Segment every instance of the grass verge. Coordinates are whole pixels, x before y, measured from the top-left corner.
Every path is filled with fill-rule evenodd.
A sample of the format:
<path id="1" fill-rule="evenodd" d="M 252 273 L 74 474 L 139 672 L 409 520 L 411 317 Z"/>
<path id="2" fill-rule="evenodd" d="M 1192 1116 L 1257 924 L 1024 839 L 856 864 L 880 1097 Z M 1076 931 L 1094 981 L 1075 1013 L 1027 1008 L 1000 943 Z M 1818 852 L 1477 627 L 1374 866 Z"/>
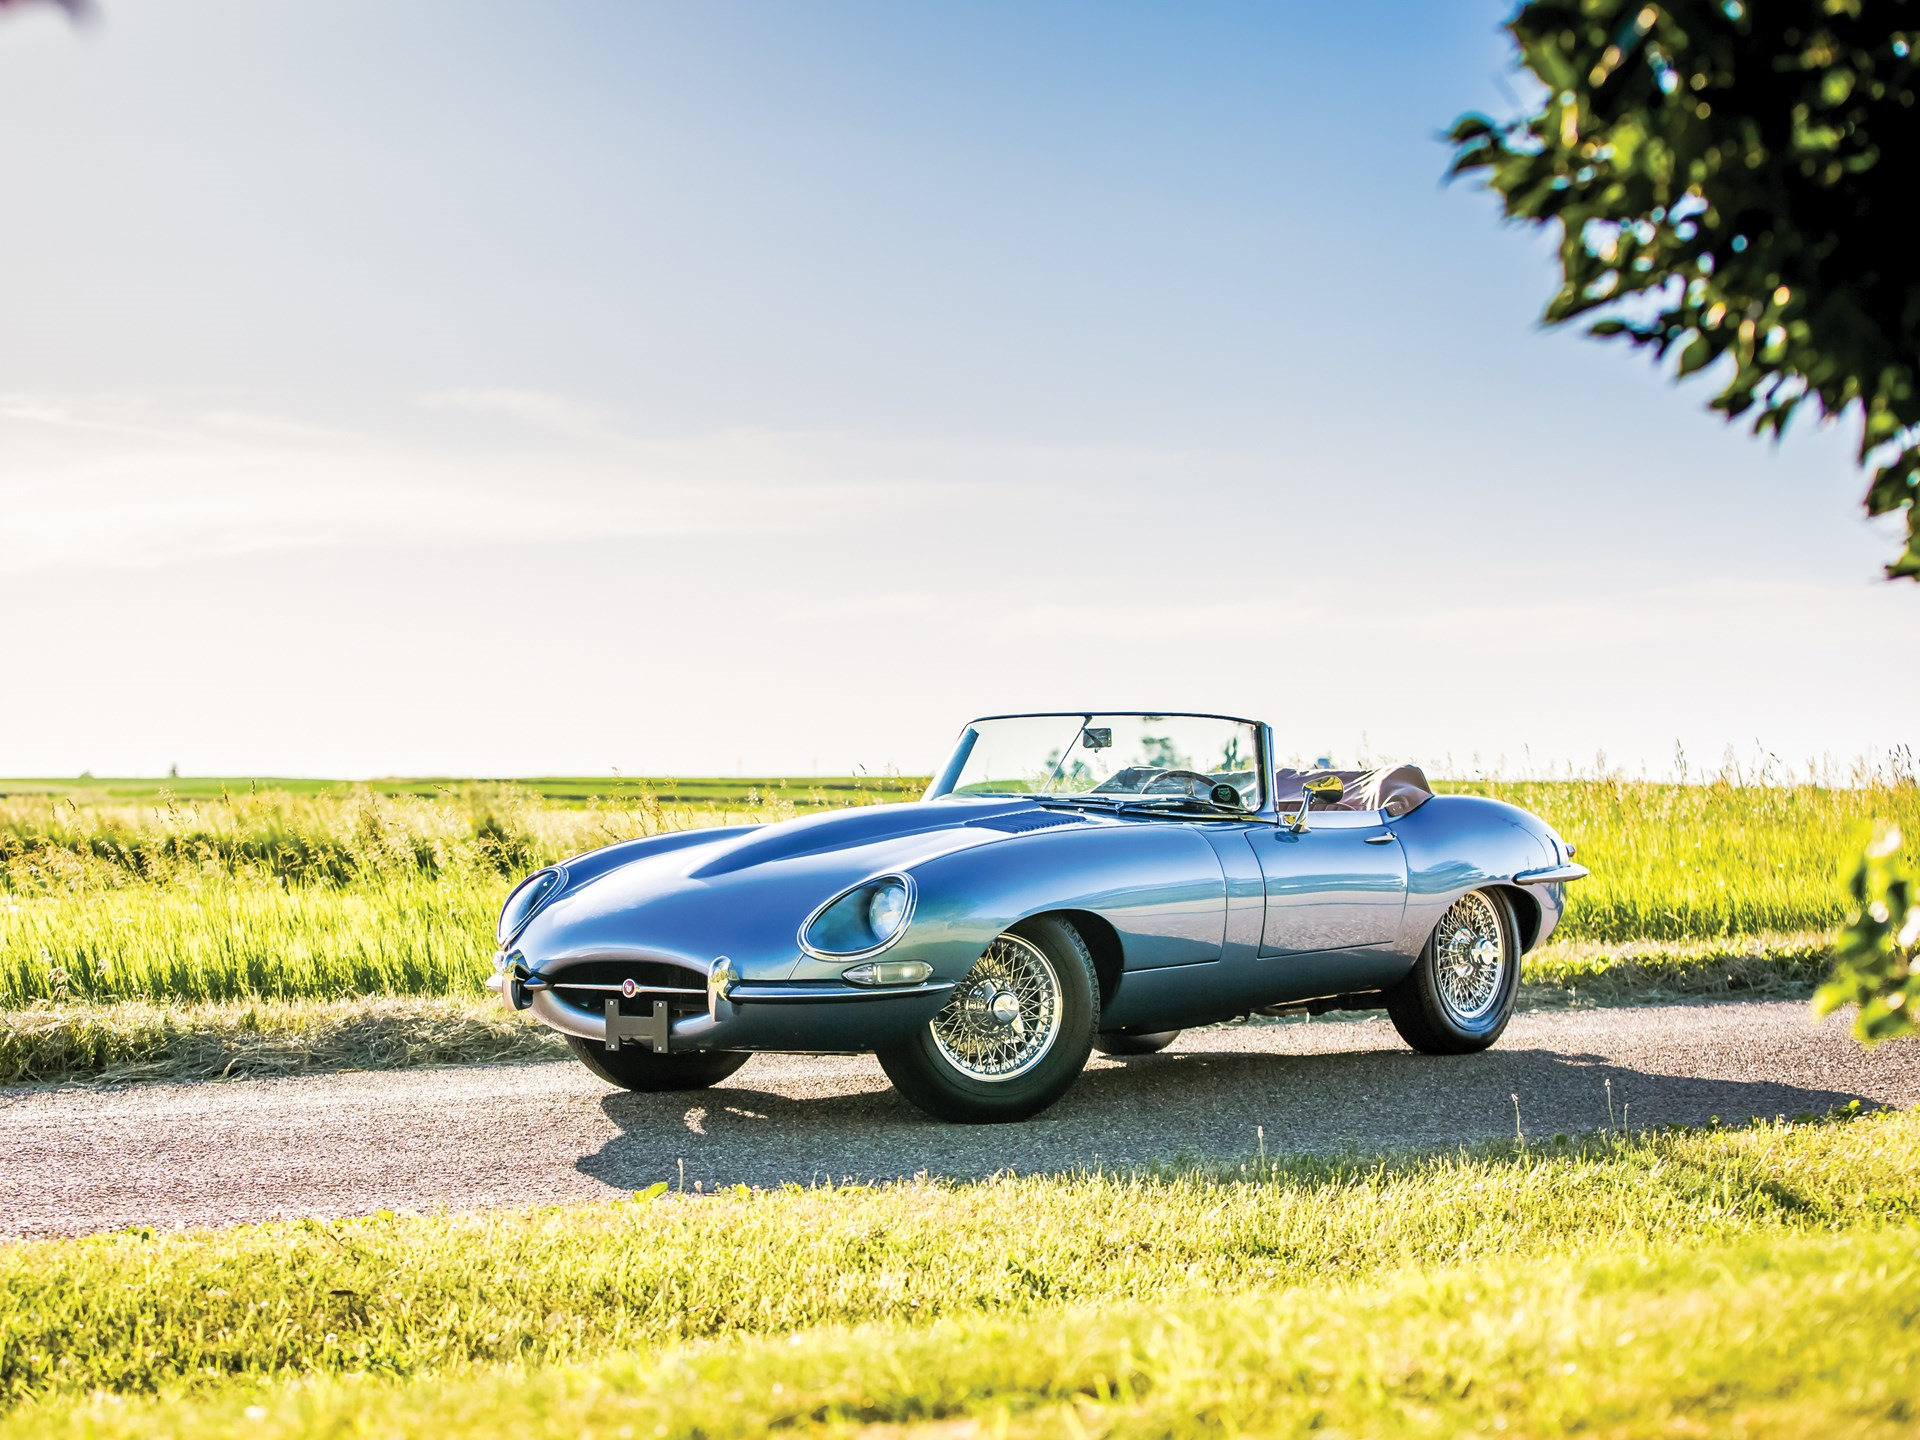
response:
<path id="1" fill-rule="evenodd" d="M 190 1005 L 138 1002 L 0 1010 L 0 1084 L 71 1080 L 113 1082 L 152 1080 L 178 1081 L 559 1058 L 567 1054 L 560 1036 L 506 1011 L 496 999 L 374 998 L 337 1001 L 288 1001 Z"/>
<path id="2" fill-rule="evenodd" d="M 559 1038 L 528 1020 L 511 1016 L 485 991 L 474 997 L 384 997 L 331 1001 L 289 999 L 190 1004 L 131 1001 L 0 1008 L 0 1085 L 30 1082 L 182 1080 L 553 1058 L 565 1055 Z M 1827 935 L 1810 933 L 1735 941 L 1642 942 L 1622 946 L 1589 941 L 1555 942 L 1527 960 L 1522 1006 L 1607 1005 L 1708 997 L 1803 998 L 1831 966 Z"/>
<path id="3" fill-rule="evenodd" d="M 1465 1433 L 1574 1434 L 1909 1435 L 1919 1412 L 1912 1379 L 1920 1370 L 1920 1233 L 1906 1228 L 1868 1236 L 1770 1236 L 1705 1250 L 1656 1245 L 1630 1255 L 1468 1264 L 1374 1282 L 1116 1306 L 1060 1308 L 1018 1319 L 972 1316 L 919 1327 L 900 1322 L 765 1341 L 684 1345 L 544 1369 L 507 1365 L 402 1384 L 361 1376 L 131 1405 L 112 1395 L 29 1407 L 0 1422 L 4 1437 L 112 1437 L 354 1435 L 450 1440 L 468 1436 L 744 1436 L 790 1431 L 864 1435 L 1177 1437 L 1251 1433 L 1413 1436 Z"/>
<path id="4" fill-rule="evenodd" d="M 400 1378 L 485 1364 L 552 1365 L 603 1351 L 848 1324 L 918 1325 L 941 1318 L 1016 1317 L 1049 1308 L 1188 1301 L 1203 1311 L 1220 1294 L 1371 1282 L 1401 1270 L 1594 1254 L 1622 1257 L 1678 1245 L 1884 1229 L 1920 1223 L 1920 1111 L 1820 1123 L 1614 1136 L 1382 1161 L 1289 1163 L 1123 1175 L 998 1177 L 983 1183 L 737 1192 L 696 1200 L 664 1194 L 599 1206 L 250 1226 L 219 1232 L 155 1235 L 143 1231 L 0 1247 L 0 1404 L 104 1393 L 128 1395 L 362 1372 Z"/>
<path id="5" fill-rule="evenodd" d="M 1632 1004 L 1703 998 L 1807 998 L 1832 969 L 1832 932 L 1804 931 L 1713 939 L 1608 942 L 1583 939 L 1556 939 L 1526 958 L 1523 971 L 1522 1003 Z"/>

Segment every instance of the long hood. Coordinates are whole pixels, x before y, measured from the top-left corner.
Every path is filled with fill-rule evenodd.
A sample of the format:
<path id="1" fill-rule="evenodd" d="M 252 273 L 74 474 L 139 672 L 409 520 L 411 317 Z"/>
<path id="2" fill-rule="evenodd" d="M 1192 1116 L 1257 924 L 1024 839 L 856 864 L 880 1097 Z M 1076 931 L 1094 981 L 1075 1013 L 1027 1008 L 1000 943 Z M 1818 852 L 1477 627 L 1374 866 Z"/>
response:
<path id="1" fill-rule="evenodd" d="M 947 798 L 940 801 L 868 807 L 816 815 L 772 825 L 712 832 L 690 832 L 615 845 L 568 862 L 569 887 L 537 914 L 514 946 L 536 970 L 552 974 L 584 961 L 659 960 L 704 971 L 720 954 L 732 958 L 745 979 L 787 979 L 800 958 L 798 929 L 817 907 L 850 886 L 882 873 L 908 872 L 932 859 L 1061 824 L 1102 825 L 1113 822 L 1047 810 L 1027 800 Z"/>

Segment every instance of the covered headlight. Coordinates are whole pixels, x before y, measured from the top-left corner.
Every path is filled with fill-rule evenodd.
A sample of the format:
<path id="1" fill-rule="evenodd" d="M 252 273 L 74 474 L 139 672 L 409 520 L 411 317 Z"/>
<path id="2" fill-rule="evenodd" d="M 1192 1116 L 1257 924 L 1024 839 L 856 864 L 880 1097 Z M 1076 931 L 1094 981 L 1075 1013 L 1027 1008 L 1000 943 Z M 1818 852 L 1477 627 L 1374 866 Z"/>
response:
<path id="1" fill-rule="evenodd" d="M 871 890 L 867 903 L 868 928 L 874 935 L 883 939 L 889 939 L 897 935 L 906 917 L 907 905 L 907 893 L 905 885 L 899 881 L 890 879 L 880 883 Z"/>
<path id="2" fill-rule="evenodd" d="M 808 953 L 825 959 L 864 955 L 884 949 L 901 937 L 910 921 L 915 894 L 910 878 L 896 875 L 873 879 L 842 893 L 815 912 L 800 930 L 800 945 Z"/>
<path id="3" fill-rule="evenodd" d="M 562 887 L 565 878 L 562 869 L 555 867 L 537 872 L 525 880 L 510 893 L 500 914 L 496 931 L 498 943 L 505 947 L 520 931 L 536 911 Z"/>

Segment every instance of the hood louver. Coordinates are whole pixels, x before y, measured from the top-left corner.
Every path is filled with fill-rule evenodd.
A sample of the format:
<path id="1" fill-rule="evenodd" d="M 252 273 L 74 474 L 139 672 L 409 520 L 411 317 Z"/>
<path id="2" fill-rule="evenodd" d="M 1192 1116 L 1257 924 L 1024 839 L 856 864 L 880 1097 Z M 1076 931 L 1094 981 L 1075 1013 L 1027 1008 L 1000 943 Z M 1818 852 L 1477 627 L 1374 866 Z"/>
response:
<path id="1" fill-rule="evenodd" d="M 968 822 L 966 828 L 981 828 L 1007 833 L 1017 833 L 1067 825 L 1083 824 L 1082 816 L 1048 811 L 1028 811 L 990 817 Z"/>

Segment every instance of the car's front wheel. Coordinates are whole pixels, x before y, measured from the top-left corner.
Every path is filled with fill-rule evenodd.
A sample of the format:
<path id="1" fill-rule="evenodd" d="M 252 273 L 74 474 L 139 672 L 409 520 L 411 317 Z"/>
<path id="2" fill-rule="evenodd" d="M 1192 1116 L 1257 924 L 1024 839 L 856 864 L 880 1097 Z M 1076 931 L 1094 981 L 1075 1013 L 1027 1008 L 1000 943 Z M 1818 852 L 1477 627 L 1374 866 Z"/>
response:
<path id="1" fill-rule="evenodd" d="M 1078 932 L 1063 920 L 1043 916 L 1020 924 L 996 939 L 957 987 L 941 1012 L 906 1043 L 878 1053 L 888 1078 L 907 1100 L 938 1119 L 965 1123 L 989 1123 L 1026 1119 L 1058 1100 L 1078 1077 L 1090 1053 L 1098 1016 L 1098 987 L 1092 960 Z"/>
<path id="2" fill-rule="evenodd" d="M 1519 982 L 1520 954 L 1512 904 L 1499 890 L 1469 891 L 1448 908 L 1430 937 L 1413 971 L 1385 995 L 1388 1013 L 1399 1034 L 1412 1048 L 1428 1054 L 1461 1054 L 1487 1049 L 1499 1038 L 1511 1016 Z"/>
<path id="3" fill-rule="evenodd" d="M 750 1057 L 749 1052 L 720 1050 L 657 1054 L 644 1045 L 625 1045 L 612 1050 L 599 1041 L 567 1034 L 566 1041 L 573 1053 L 592 1073 L 607 1083 L 637 1092 L 666 1092 L 705 1089 L 727 1078 L 741 1068 Z"/>

